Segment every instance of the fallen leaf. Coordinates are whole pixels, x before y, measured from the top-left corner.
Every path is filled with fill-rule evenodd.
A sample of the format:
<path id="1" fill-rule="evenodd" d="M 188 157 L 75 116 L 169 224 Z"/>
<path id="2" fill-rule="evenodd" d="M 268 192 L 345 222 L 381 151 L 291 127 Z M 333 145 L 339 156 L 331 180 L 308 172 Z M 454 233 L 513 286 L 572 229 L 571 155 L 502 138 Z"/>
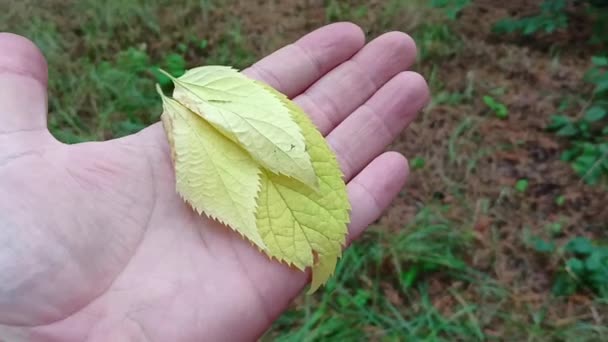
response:
<path id="1" fill-rule="evenodd" d="M 177 191 L 198 213 L 202 213 L 227 225 L 243 235 L 261 248 L 265 246 L 256 227 L 255 217 L 256 199 L 260 182 L 260 170 L 255 161 L 241 148 L 225 137 L 205 121 L 173 99 L 162 96 L 163 102 L 162 120 L 170 143 L 176 176 Z"/>
<path id="2" fill-rule="evenodd" d="M 315 290 L 331 276 L 338 258 L 341 254 L 346 238 L 350 207 L 346 193 L 346 189 L 338 163 L 325 140 L 305 114 L 292 103 L 289 103 L 292 115 L 302 130 L 315 172 L 318 178 L 319 187 L 318 191 L 309 188 L 290 178 L 266 172 L 262 174 L 261 189 L 258 201 L 258 228 L 271 256 L 301 269 L 313 265 L 311 291 Z M 313 258 L 317 255 L 316 264 Z"/>
<path id="3" fill-rule="evenodd" d="M 293 120 L 283 101 L 253 80 L 229 67 L 219 66 L 206 66 L 189 70 L 182 76 L 174 80 L 175 86 L 173 97 L 185 106 L 203 118 L 229 138 L 236 142 L 263 166 L 273 172 L 295 178 L 313 188 L 317 186 L 316 179 L 300 128 Z"/>
<path id="4" fill-rule="evenodd" d="M 346 240 L 350 206 L 342 173 L 336 158 L 323 137 L 305 113 L 285 96 L 267 85 L 250 79 L 230 68 L 213 66 L 192 69 L 178 79 L 172 78 L 176 86 L 173 100 L 161 94 L 164 110 L 162 118 L 169 143 L 175 170 L 177 192 L 197 211 L 228 225 L 250 241 L 270 257 L 302 270 L 312 267 L 312 284 L 309 292 L 315 292 L 333 274 Z"/>

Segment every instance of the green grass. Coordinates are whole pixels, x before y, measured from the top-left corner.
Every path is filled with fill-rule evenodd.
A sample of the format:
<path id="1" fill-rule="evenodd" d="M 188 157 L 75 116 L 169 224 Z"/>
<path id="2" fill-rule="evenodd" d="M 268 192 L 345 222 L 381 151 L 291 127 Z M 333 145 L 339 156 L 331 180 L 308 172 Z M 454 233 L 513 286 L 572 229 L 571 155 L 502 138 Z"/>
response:
<path id="1" fill-rule="evenodd" d="M 160 108 L 154 89 L 155 82 L 166 83 L 166 79 L 155 71 L 157 67 L 170 68 L 177 61 L 180 66 L 176 71 L 202 63 L 230 65 L 243 68 L 253 63 L 258 55 L 250 49 L 250 44 L 244 36 L 239 18 L 234 16 L 221 24 L 222 31 L 213 33 L 214 39 L 208 39 L 199 25 L 189 25 L 193 18 L 208 18 L 221 4 L 216 1 L 182 0 L 175 2 L 165 0 L 113 1 L 100 2 L 88 0 L 74 2 L 50 1 L 47 8 L 34 6 L 35 1 L 27 0 L 15 6 L 14 10 L 0 16 L 0 21 L 8 23 L 13 31 L 32 39 L 42 50 L 49 63 L 49 124 L 51 131 L 59 140 L 70 143 L 119 137 L 133 133 L 158 120 Z M 447 26 L 430 26 L 421 29 L 422 56 L 449 53 L 435 47 L 444 45 L 445 41 L 453 39 Z M 327 21 L 363 20 L 370 10 L 366 4 L 355 5 L 331 0 L 326 5 Z M 406 12 L 413 28 L 418 20 L 416 8 L 420 6 L 420 1 L 407 3 L 392 0 L 382 6 L 381 26 L 390 26 Z M 170 4 L 175 8 L 169 22 L 161 18 L 161 8 Z"/>
<path id="2" fill-rule="evenodd" d="M 181 0 L 176 2 L 161 0 L 132 1 L 128 2 L 83 0 L 71 3 L 55 1 L 48 4 L 59 12 L 47 11 L 41 7 L 33 6 L 35 16 L 28 13 L 32 1 L 24 1 L 22 9 L 4 15 L 0 20 L 12 24 L 11 30 L 32 39 L 41 49 L 49 63 L 49 124 L 51 131 L 59 140 L 69 143 L 114 138 L 134 133 L 158 120 L 160 113 L 160 103 L 153 86 L 158 82 L 166 86 L 167 81 L 156 69 L 162 68 L 178 76 L 185 68 L 199 65 L 201 56 L 206 64 L 224 64 L 242 68 L 254 61 L 255 55 L 245 47 L 238 20 L 234 19 L 223 33 L 213 35 L 216 39 L 210 44 L 199 25 L 188 25 L 191 17 L 208 17 L 215 5 L 210 1 Z M 160 21 L 161 8 L 170 4 L 176 7 L 169 20 Z M 171 36 L 166 32 L 177 31 Z"/>
<path id="3" fill-rule="evenodd" d="M 346 252 L 338 266 L 335 276 L 317 296 L 307 298 L 298 308 L 283 315 L 275 324 L 274 331 L 281 331 L 281 336 L 267 336 L 280 341 L 348 341 L 377 339 L 390 341 L 404 339 L 444 339 L 481 338 L 483 334 L 476 315 L 477 306 L 464 300 L 459 294 L 458 286 L 446 290 L 445 295 L 457 299 L 449 313 L 443 312 L 435 307 L 430 294 L 430 281 L 445 277 L 454 282 L 470 283 L 476 280 L 478 275 L 466 266 L 465 261 L 461 259 L 462 251 L 469 243 L 468 235 L 442 216 L 447 208 L 428 207 L 421 210 L 413 222 L 401 231 L 387 232 L 381 229 L 372 229 L 365 237 Z"/>
<path id="4" fill-rule="evenodd" d="M 328 22 L 347 21 L 354 21 L 359 20 L 365 17 L 369 11 L 369 7 L 365 4 L 354 6 L 344 1 L 330 0 L 326 1 L 325 10 L 326 19 Z"/>
<path id="5" fill-rule="evenodd" d="M 426 341 L 472 341 L 503 340 L 507 337 L 523 341 L 575 340 L 592 341 L 608 337 L 608 328 L 602 325 L 579 322 L 557 326 L 547 320 L 547 312 L 558 299 L 549 300 L 538 307 L 529 307 L 526 316 L 513 311 L 511 299 L 513 293 L 487 275 L 470 267 L 464 257 L 472 246 L 472 236 L 465 223 L 448 220 L 444 215 L 450 208 L 445 206 L 431 205 L 422 209 L 411 224 L 396 232 L 387 232 L 379 227 L 372 228 L 366 236 L 347 251 L 338 266 L 335 277 L 320 292 L 311 297 L 306 297 L 292 309 L 280 317 L 263 341 Z M 593 304 L 601 307 L 607 303 L 599 299 Z"/>

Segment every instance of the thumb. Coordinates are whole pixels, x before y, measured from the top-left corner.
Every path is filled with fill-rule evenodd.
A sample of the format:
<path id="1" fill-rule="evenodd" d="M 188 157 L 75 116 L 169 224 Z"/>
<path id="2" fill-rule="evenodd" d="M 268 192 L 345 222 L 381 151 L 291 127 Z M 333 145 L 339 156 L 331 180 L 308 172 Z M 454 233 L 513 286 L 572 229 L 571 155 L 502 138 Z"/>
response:
<path id="1" fill-rule="evenodd" d="M 47 85 L 48 73 L 45 59 L 39 49 L 30 41 L 18 35 L 0 32 L 0 136 L 23 131 L 46 131 L 47 103 Z"/>

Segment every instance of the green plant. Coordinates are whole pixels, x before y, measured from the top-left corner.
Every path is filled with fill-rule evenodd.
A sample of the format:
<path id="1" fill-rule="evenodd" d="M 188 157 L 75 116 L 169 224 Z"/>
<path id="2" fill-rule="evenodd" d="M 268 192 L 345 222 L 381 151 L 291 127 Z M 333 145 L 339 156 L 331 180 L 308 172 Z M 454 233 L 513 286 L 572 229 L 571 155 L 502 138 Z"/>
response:
<path id="1" fill-rule="evenodd" d="M 563 258 L 564 262 L 562 270 L 558 273 L 553 286 L 553 292 L 557 295 L 569 295 L 583 288 L 586 288 L 594 292 L 601 297 L 608 298 L 608 247 L 593 244 L 589 239 L 582 237 L 574 237 L 565 245 Z"/>
<path id="2" fill-rule="evenodd" d="M 269 336 L 268 341 L 348 341 L 371 340 L 393 341 L 404 340 L 481 340 L 484 332 L 470 317 L 480 310 L 475 304 L 456 301 L 453 312 L 445 313 L 434 307 L 430 291 L 429 279 L 435 277 L 473 283 L 477 278 L 461 257 L 468 243 L 467 237 L 456 223 L 442 217 L 449 208 L 429 206 L 421 209 L 410 224 L 402 230 L 390 233 L 383 229 L 372 229 L 346 251 L 337 267 L 335 277 L 329 280 L 327 286 L 313 296 L 305 298 L 298 309 L 288 311 L 275 322 L 275 330 L 280 332 L 280 336 Z M 445 294 L 454 298 L 462 298 L 455 287 Z"/>
<path id="3" fill-rule="evenodd" d="M 172 82 L 170 78 L 161 72 L 160 73 L 159 69 L 163 69 L 174 77 L 178 77 L 184 74 L 186 69 L 186 62 L 182 55 L 174 53 L 170 53 L 165 57 L 163 61 L 159 67 L 155 66 L 150 68 L 150 70 L 154 75 L 157 81 L 161 86 L 161 87 L 166 88 L 172 85 Z M 179 50 L 184 50 L 183 53 L 187 52 L 187 46 L 186 48 L 182 48 Z"/>
<path id="4" fill-rule="evenodd" d="M 539 32 L 552 33 L 558 30 L 567 28 L 569 24 L 569 1 L 565 0 L 544 0 L 539 7 L 539 14 L 522 18 L 506 18 L 499 21 L 493 27 L 494 32 L 499 33 L 510 33 L 519 32 L 525 35 L 531 35 Z M 607 27 L 608 11 L 607 9 L 608 1 L 604 0 L 582 0 L 587 5 L 581 7 L 586 8 L 591 20 L 593 32 L 591 39 L 591 43 L 599 43 L 607 41 L 605 34 Z"/>
<path id="5" fill-rule="evenodd" d="M 183 74 L 186 68 L 186 63 L 182 56 L 174 53 L 166 54 L 159 63 L 155 63 L 147 51 L 139 48 L 130 47 L 117 53 L 114 59 L 101 61 L 97 63 L 84 56 L 78 60 L 84 72 L 66 75 L 59 75 L 50 81 L 53 88 L 60 93 L 74 94 L 74 96 L 54 97 L 50 99 L 52 108 L 58 115 L 51 116 L 50 128 L 57 138 L 68 143 L 72 143 L 109 137 L 119 137 L 136 132 L 158 119 L 159 109 L 159 102 L 154 90 L 154 82 L 167 86 L 166 82 L 157 71 L 159 67 L 168 70 L 175 76 Z M 80 103 L 76 101 L 79 97 L 87 97 L 91 108 L 81 108 Z"/>
<path id="6" fill-rule="evenodd" d="M 365 5 L 354 6 L 350 4 L 340 3 L 340 1 L 334 0 L 330 0 L 326 2 L 325 10 L 326 16 L 326 21 L 331 22 L 341 21 L 348 20 L 354 20 L 364 18 L 368 11 L 368 6 L 364 4 Z"/>
<path id="7" fill-rule="evenodd" d="M 204 64 L 209 65 L 217 64 L 218 65 L 230 65 L 238 69 L 242 69 L 252 64 L 255 60 L 256 56 L 251 50 L 247 40 L 243 34 L 241 22 L 237 19 L 233 19 L 230 23 L 229 29 L 224 32 L 218 42 L 208 46 L 206 41 L 201 42 L 201 46 L 209 49 L 209 53 Z"/>
<path id="8" fill-rule="evenodd" d="M 557 135 L 566 138 L 570 141 L 570 146 L 561 154 L 561 159 L 570 163 L 575 172 L 589 184 L 597 184 L 603 176 L 608 174 L 608 71 L 608 57 L 594 57 L 592 61 L 593 67 L 586 73 L 586 78 L 594 87 L 591 99 L 583 112 L 582 118 L 575 118 L 562 114 L 552 116 L 548 129 Z"/>
<path id="9" fill-rule="evenodd" d="M 537 15 L 519 19 L 509 18 L 501 20 L 495 24 L 494 31 L 498 33 L 507 33 L 520 32 L 525 35 L 529 35 L 541 31 L 548 33 L 551 33 L 558 29 L 565 28 L 568 24 L 568 18 L 565 12 L 567 3 L 567 0 L 544 0 L 540 6 L 540 13 Z"/>
<path id="10" fill-rule="evenodd" d="M 562 233 L 564 224 L 560 221 L 555 221 L 557 222 L 552 222 L 547 225 L 546 228 L 550 235 L 552 236 L 556 236 Z"/>
<path id="11" fill-rule="evenodd" d="M 492 110 L 496 117 L 500 118 L 501 119 L 506 119 L 508 116 L 508 110 L 506 106 L 502 103 L 493 98 L 493 97 L 486 95 L 487 96 L 483 96 L 483 100 L 486 105 Z"/>
<path id="12" fill-rule="evenodd" d="M 528 243 L 536 252 L 545 253 L 551 253 L 555 251 L 555 243 L 552 241 L 548 241 L 536 236 L 529 239 Z"/>
<path id="13" fill-rule="evenodd" d="M 417 43 L 420 53 L 420 59 L 423 60 L 439 58 L 454 55 L 461 47 L 461 39 L 449 26 L 444 23 L 425 23 L 419 26 L 414 33 L 414 37 Z"/>
<path id="14" fill-rule="evenodd" d="M 412 158 L 410 163 L 412 168 L 413 169 L 420 169 L 424 168 L 426 162 L 424 158 L 419 156 Z"/>
<path id="15" fill-rule="evenodd" d="M 448 17 L 453 20 L 457 18 L 459 13 L 471 3 L 471 0 L 431 0 L 431 6 L 437 8 L 442 8 L 445 12 Z"/>
<path id="16" fill-rule="evenodd" d="M 554 277 L 552 289 L 553 294 L 557 296 L 566 296 L 571 295 L 584 289 L 590 290 L 603 299 L 608 297 L 608 247 L 593 243 L 590 239 L 583 237 L 577 236 L 571 238 L 568 242 L 561 246 L 557 247 L 554 241 L 546 240 L 539 237 L 533 237 L 529 239 L 528 245 L 537 252 L 557 259 L 559 265 L 558 270 Z"/>
<path id="17" fill-rule="evenodd" d="M 515 188 L 518 192 L 523 193 L 527 190 L 529 185 L 529 181 L 526 179 L 520 179 L 516 182 L 515 187 Z"/>
<path id="18" fill-rule="evenodd" d="M 146 52 L 132 47 L 118 53 L 115 61 L 103 61 L 96 66 L 92 66 L 90 73 L 91 80 L 99 97 L 95 100 L 99 103 L 99 120 L 96 134 L 100 136 L 106 136 L 106 130 L 110 130 L 117 136 L 127 135 L 143 128 L 148 120 L 141 120 L 142 110 L 152 110 L 159 102 L 154 96 L 152 79 L 146 76 L 151 64 L 150 58 Z M 146 115 L 151 115 L 151 111 Z"/>

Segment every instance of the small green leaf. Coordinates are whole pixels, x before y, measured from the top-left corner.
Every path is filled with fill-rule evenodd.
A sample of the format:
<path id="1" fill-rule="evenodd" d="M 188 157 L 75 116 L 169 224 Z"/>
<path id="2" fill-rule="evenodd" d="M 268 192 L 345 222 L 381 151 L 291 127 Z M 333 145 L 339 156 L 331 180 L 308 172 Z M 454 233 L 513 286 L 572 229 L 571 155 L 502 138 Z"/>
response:
<path id="1" fill-rule="evenodd" d="M 572 272 L 578 275 L 584 270 L 584 265 L 582 261 L 580 259 L 576 258 L 569 258 L 566 263 L 566 267 Z"/>
<path id="2" fill-rule="evenodd" d="M 586 269 L 592 272 L 600 271 L 603 266 L 604 266 L 602 262 L 602 256 L 600 252 L 595 250 L 592 254 L 587 257 L 585 261 L 585 265 Z"/>
<path id="3" fill-rule="evenodd" d="M 405 288 L 411 288 L 417 278 L 418 274 L 418 268 L 417 266 L 413 266 L 401 276 L 401 281 L 402 283 Z"/>
<path id="4" fill-rule="evenodd" d="M 508 111 L 506 107 L 504 105 L 500 104 L 500 105 L 495 111 L 496 116 L 501 119 L 506 119 L 508 116 Z"/>
<path id="5" fill-rule="evenodd" d="M 576 148 L 571 148 L 566 150 L 562 152 L 560 156 L 560 160 L 565 161 L 570 161 L 574 160 L 579 153 L 580 153 L 580 149 L 575 147 Z"/>
<path id="6" fill-rule="evenodd" d="M 553 242 L 543 240 L 543 239 L 536 237 L 534 237 L 532 243 L 533 249 L 538 252 L 543 253 L 550 253 L 554 251 L 555 250 L 555 246 Z"/>
<path id="7" fill-rule="evenodd" d="M 604 118 L 605 118 L 608 113 L 604 108 L 597 106 L 593 106 L 587 110 L 584 117 L 586 121 L 591 122 L 599 121 L 600 120 Z"/>
<path id="8" fill-rule="evenodd" d="M 594 94 L 598 94 L 608 90 L 608 79 L 604 79 L 600 81 L 599 80 L 596 84 L 596 87 L 594 91 Z"/>
<path id="9" fill-rule="evenodd" d="M 550 119 L 550 123 L 547 128 L 549 130 L 554 131 L 559 129 L 567 125 L 571 124 L 571 119 L 568 117 L 564 115 L 552 115 Z"/>
<path id="10" fill-rule="evenodd" d="M 519 192 L 524 193 L 527 189 L 529 185 L 529 181 L 526 179 L 521 179 L 517 181 L 515 185 L 515 189 Z"/>
<path id="11" fill-rule="evenodd" d="M 592 252 L 594 248 L 590 240 L 584 237 L 575 237 L 569 241 L 565 247 L 566 250 L 573 253 L 582 254 L 588 254 Z"/>
<path id="12" fill-rule="evenodd" d="M 590 129 L 590 123 L 584 120 L 579 120 L 576 124 L 578 130 L 578 134 L 584 138 L 588 138 L 591 136 Z"/>
<path id="13" fill-rule="evenodd" d="M 580 132 L 579 131 L 576 126 L 571 123 L 570 123 L 560 128 L 556 133 L 556 135 L 561 136 L 567 137 L 571 137 L 576 135 Z"/>
<path id="14" fill-rule="evenodd" d="M 564 195 L 559 195 L 561 196 L 558 196 L 555 200 L 556 205 L 561 206 L 565 205 L 566 199 Z"/>
<path id="15" fill-rule="evenodd" d="M 491 97 L 487 95 L 482 97 L 483 101 L 488 107 L 492 108 L 494 107 L 496 103 L 494 99 Z"/>
<path id="16" fill-rule="evenodd" d="M 608 58 L 606 57 L 605 57 L 596 56 L 592 57 L 592 63 L 597 66 L 601 67 L 608 66 Z"/>
<path id="17" fill-rule="evenodd" d="M 530 35 L 534 33 L 538 30 L 538 26 L 535 21 L 530 21 L 526 26 L 523 31 L 523 34 L 526 35 Z"/>
<path id="18" fill-rule="evenodd" d="M 560 222 L 553 222 L 548 225 L 548 228 L 550 232 L 553 236 L 560 234 L 562 231 L 562 223 Z"/>
<path id="19" fill-rule="evenodd" d="M 169 53 L 164 59 L 163 64 L 167 72 L 169 72 L 172 76 L 177 77 L 181 76 L 185 73 L 186 67 L 186 61 L 181 55 L 173 53 Z"/>
<path id="20" fill-rule="evenodd" d="M 583 149 L 583 155 L 587 156 L 591 158 L 589 162 L 591 163 L 595 162 L 595 160 L 599 153 L 599 149 L 597 145 L 587 142 L 582 143 Z"/>
<path id="21" fill-rule="evenodd" d="M 482 98 L 484 102 L 494 113 L 498 118 L 503 119 L 507 118 L 508 116 L 508 111 L 507 107 L 490 96 L 487 95 Z"/>
<path id="22" fill-rule="evenodd" d="M 602 77 L 602 73 L 598 67 L 593 67 L 587 71 L 584 76 L 585 80 L 592 83 L 597 83 L 598 79 L 601 79 Z"/>
<path id="23" fill-rule="evenodd" d="M 577 289 L 577 284 L 573 278 L 569 276 L 566 272 L 559 273 L 554 282 L 552 289 L 552 293 L 557 296 L 568 296 L 574 293 Z"/>
<path id="24" fill-rule="evenodd" d="M 586 183 L 590 185 L 594 185 L 598 183 L 600 181 L 601 175 L 601 168 L 595 167 L 593 169 L 589 169 L 589 172 L 586 173 L 582 175 L 583 179 Z"/>
<path id="25" fill-rule="evenodd" d="M 594 166 L 597 160 L 599 152 L 595 151 L 585 151 L 584 154 L 577 157 L 572 164 L 572 169 L 580 175 L 584 175 L 591 176 L 587 174 Z"/>
<path id="26" fill-rule="evenodd" d="M 354 303 L 359 307 L 363 307 L 366 306 L 366 305 L 369 300 L 371 296 L 369 292 L 370 291 L 362 290 L 364 289 L 361 289 L 357 290 L 356 295 L 352 298 Z"/>
<path id="27" fill-rule="evenodd" d="M 425 159 L 422 157 L 418 157 L 420 156 L 413 158 L 411 161 L 411 165 L 412 169 L 420 169 L 424 167 L 425 165 Z"/>

